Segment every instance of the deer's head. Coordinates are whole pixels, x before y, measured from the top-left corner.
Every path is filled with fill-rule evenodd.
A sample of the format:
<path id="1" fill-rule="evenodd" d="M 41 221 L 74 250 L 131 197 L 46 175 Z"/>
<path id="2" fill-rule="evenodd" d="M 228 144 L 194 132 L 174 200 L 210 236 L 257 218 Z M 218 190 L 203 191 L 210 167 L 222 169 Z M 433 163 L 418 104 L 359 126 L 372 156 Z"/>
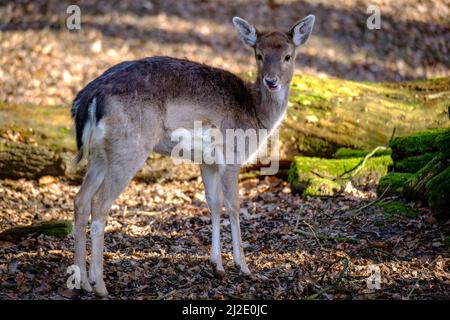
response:
<path id="1" fill-rule="evenodd" d="M 315 19 L 314 15 L 309 15 L 295 24 L 288 32 L 274 31 L 260 32 L 252 25 L 243 19 L 238 17 L 233 17 L 233 23 L 237 30 L 242 41 L 248 46 L 254 50 L 257 65 L 259 81 L 265 85 L 266 89 L 272 92 L 276 92 L 289 85 L 293 75 L 295 66 L 296 49 L 307 41 L 311 33 Z"/>

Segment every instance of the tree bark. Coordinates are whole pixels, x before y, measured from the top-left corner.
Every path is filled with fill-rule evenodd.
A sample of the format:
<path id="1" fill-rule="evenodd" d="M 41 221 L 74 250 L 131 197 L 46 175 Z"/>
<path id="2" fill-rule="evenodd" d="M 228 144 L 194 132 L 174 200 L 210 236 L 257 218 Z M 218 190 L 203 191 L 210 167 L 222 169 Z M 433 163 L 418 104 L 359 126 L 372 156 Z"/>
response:
<path id="1" fill-rule="evenodd" d="M 18 179 L 20 178 L 35 179 L 45 175 L 60 176 L 65 174 L 63 159 L 57 154 L 44 147 L 10 141 L 0 138 L 0 178 L 7 178 Z"/>

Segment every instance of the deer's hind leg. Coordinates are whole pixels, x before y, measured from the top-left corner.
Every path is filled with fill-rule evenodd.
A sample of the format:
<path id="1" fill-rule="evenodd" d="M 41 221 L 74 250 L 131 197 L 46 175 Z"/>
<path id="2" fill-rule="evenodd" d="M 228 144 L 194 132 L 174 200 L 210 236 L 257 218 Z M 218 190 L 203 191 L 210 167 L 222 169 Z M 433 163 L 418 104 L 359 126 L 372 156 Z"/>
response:
<path id="1" fill-rule="evenodd" d="M 95 293 L 99 296 L 103 297 L 108 294 L 103 277 L 103 261 L 104 239 L 104 231 L 108 216 L 109 211 L 114 201 L 122 192 L 136 173 L 143 165 L 150 152 L 132 141 L 122 141 L 108 151 L 108 167 L 105 176 L 92 201 L 92 206 L 91 237 L 92 245 L 91 260 L 89 274 L 89 279 Z"/>
<path id="2" fill-rule="evenodd" d="M 75 198 L 74 204 L 75 210 L 74 236 L 75 248 L 75 264 L 80 268 L 81 284 L 81 288 L 86 291 L 91 292 L 92 288 L 89 283 L 86 270 L 86 230 L 91 210 L 91 202 L 93 197 L 100 185 L 103 181 L 107 167 L 107 164 L 105 156 L 102 150 L 98 150 L 97 154 L 92 155 L 90 159 L 86 176 Z"/>

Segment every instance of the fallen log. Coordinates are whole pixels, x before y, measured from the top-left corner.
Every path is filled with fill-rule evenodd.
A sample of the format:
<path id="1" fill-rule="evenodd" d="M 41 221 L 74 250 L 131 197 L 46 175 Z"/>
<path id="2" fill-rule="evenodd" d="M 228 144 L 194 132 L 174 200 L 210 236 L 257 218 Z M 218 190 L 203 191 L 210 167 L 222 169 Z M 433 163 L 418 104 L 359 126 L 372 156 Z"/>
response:
<path id="1" fill-rule="evenodd" d="M 20 178 L 35 179 L 45 175 L 60 176 L 65 174 L 62 158 L 56 153 L 45 147 L 22 143 L 9 141 L 5 139 L 0 138 L 0 178 L 7 178 L 18 179 Z"/>
<path id="2" fill-rule="evenodd" d="M 289 172 L 288 180 L 294 192 L 301 193 L 304 197 L 309 196 L 332 196 L 344 189 L 350 180 L 354 185 L 359 186 L 364 184 L 369 180 L 377 181 L 387 173 L 388 167 L 392 164 L 392 160 L 389 154 L 384 154 L 385 150 L 380 150 L 377 155 L 375 148 L 372 152 L 356 151 L 350 154 L 357 155 L 352 157 L 342 156 L 343 152 L 337 152 L 343 157 L 339 159 L 328 159 L 313 157 L 294 157 Z"/>
<path id="3" fill-rule="evenodd" d="M 282 158 L 289 159 L 296 155 L 315 156 L 331 158 L 338 148 L 345 147 L 353 149 L 370 150 L 378 146 L 387 145 L 395 128 L 396 135 L 404 136 L 415 132 L 432 128 L 444 128 L 450 125 L 447 114 L 448 102 L 450 98 L 450 78 L 444 78 L 395 83 L 376 83 L 349 81 L 340 79 L 321 78 L 305 75 L 294 77 L 292 84 L 288 111 L 280 133 Z"/>
<path id="4" fill-rule="evenodd" d="M 390 172 L 380 180 L 377 190 L 378 194 L 382 193 L 389 186 L 389 194 L 396 194 L 403 195 L 412 200 L 420 200 L 429 205 L 436 214 L 449 217 L 450 215 L 450 129 L 437 129 L 420 132 L 407 136 L 394 138 L 390 145 L 395 159 L 392 169 L 401 172 Z"/>
<path id="5" fill-rule="evenodd" d="M 35 225 L 27 226 L 20 226 L 11 228 L 4 231 L 0 233 L 0 241 L 5 241 L 14 243 L 19 241 L 24 238 L 31 236 L 38 236 L 42 234 L 44 235 L 62 238 L 67 236 L 71 233 L 72 229 L 72 224 L 67 221 L 49 221 L 47 222 L 43 222 Z"/>

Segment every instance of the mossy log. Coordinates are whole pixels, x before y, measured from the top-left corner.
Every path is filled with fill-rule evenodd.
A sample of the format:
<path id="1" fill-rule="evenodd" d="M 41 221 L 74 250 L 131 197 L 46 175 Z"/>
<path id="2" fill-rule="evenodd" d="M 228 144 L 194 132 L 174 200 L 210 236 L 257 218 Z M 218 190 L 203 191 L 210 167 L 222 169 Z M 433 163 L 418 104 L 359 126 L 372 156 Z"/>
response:
<path id="1" fill-rule="evenodd" d="M 392 168 L 394 172 L 409 173 L 415 173 L 419 171 L 421 169 L 437 155 L 437 153 L 425 153 L 425 154 L 414 156 L 407 157 L 403 159 L 396 161 L 395 160 Z"/>
<path id="2" fill-rule="evenodd" d="M 394 161 L 420 156 L 424 156 L 430 153 L 435 153 L 446 148 L 450 148 L 450 139 L 447 137 L 450 136 L 450 129 L 446 128 L 440 128 L 436 129 L 421 131 L 410 135 L 397 137 L 391 140 L 389 145 L 392 151 L 392 157 Z"/>
<path id="3" fill-rule="evenodd" d="M 450 164 L 447 164 L 447 168 L 429 180 L 425 186 L 426 194 L 428 201 L 429 206 L 437 213 L 450 217 Z M 446 162 L 450 161 L 448 158 Z"/>
<path id="4" fill-rule="evenodd" d="M 372 150 L 360 150 L 348 148 L 339 148 L 335 153 L 333 157 L 339 159 L 358 158 L 367 156 Z M 391 155 L 391 150 L 389 149 L 385 149 L 383 150 L 378 150 L 374 153 L 374 157 L 378 156 L 387 155 Z"/>
<path id="5" fill-rule="evenodd" d="M 426 202 L 427 198 L 426 187 L 427 183 L 443 171 L 449 166 L 450 150 L 448 151 L 440 152 L 424 167 L 415 174 L 405 183 L 404 190 L 406 196 L 411 199 L 420 199 Z M 450 189 L 444 189 L 439 192 L 448 194 L 450 193 Z"/>
<path id="6" fill-rule="evenodd" d="M 283 158 L 291 158 L 296 155 L 315 156 L 331 158 L 338 148 L 343 147 L 354 149 L 370 150 L 377 146 L 387 145 L 395 127 L 395 135 L 400 136 L 427 129 L 450 127 L 447 112 L 450 95 L 450 78 L 443 78 L 418 81 L 394 83 L 376 83 L 348 81 L 340 79 L 319 78 L 306 75 L 294 77 L 292 84 L 287 116 L 281 128 L 281 154 Z"/>
<path id="7" fill-rule="evenodd" d="M 314 157 L 294 157 L 289 173 L 288 179 L 294 191 L 303 194 L 303 196 L 329 196 L 333 195 L 344 187 L 346 183 L 350 180 L 356 185 L 364 184 L 368 180 L 378 181 L 381 177 L 385 175 L 389 166 L 392 165 L 392 158 L 388 155 L 370 157 L 360 171 L 356 171 L 356 168 L 360 167 L 365 157 L 358 157 L 343 159 L 326 159 Z"/>
<path id="8" fill-rule="evenodd" d="M 4 231 L 0 233 L 0 240 L 3 241 L 16 242 L 20 240 L 29 236 L 37 236 L 42 234 L 45 235 L 62 238 L 67 236 L 71 233 L 72 229 L 72 224 L 67 221 L 50 221 L 46 222 L 43 222 L 39 224 L 28 226 L 20 226 L 11 228 Z"/>
<path id="9" fill-rule="evenodd" d="M 310 178 L 305 184 L 305 188 L 302 194 L 305 197 L 311 196 L 312 197 L 328 196 L 332 196 L 341 190 L 342 186 L 338 183 L 332 180 L 325 178 L 319 178 Z M 298 189 L 299 186 L 295 187 Z"/>
<path id="10" fill-rule="evenodd" d="M 392 167 L 393 171 L 402 171 L 400 172 L 391 172 L 382 178 L 379 183 L 377 190 L 378 195 L 383 193 L 389 185 L 388 194 L 403 194 L 408 198 L 412 200 L 420 200 L 426 203 L 432 208 L 435 213 L 450 216 L 450 129 L 441 129 L 429 130 L 422 132 L 418 132 L 409 136 L 401 137 L 392 140 L 390 144 L 393 157 L 397 159 Z"/>
<path id="11" fill-rule="evenodd" d="M 380 195 L 384 194 L 387 195 L 396 195 L 404 193 L 404 187 L 407 181 L 414 176 L 412 173 L 403 173 L 391 172 L 381 178 L 378 184 L 377 189 L 377 194 Z"/>

